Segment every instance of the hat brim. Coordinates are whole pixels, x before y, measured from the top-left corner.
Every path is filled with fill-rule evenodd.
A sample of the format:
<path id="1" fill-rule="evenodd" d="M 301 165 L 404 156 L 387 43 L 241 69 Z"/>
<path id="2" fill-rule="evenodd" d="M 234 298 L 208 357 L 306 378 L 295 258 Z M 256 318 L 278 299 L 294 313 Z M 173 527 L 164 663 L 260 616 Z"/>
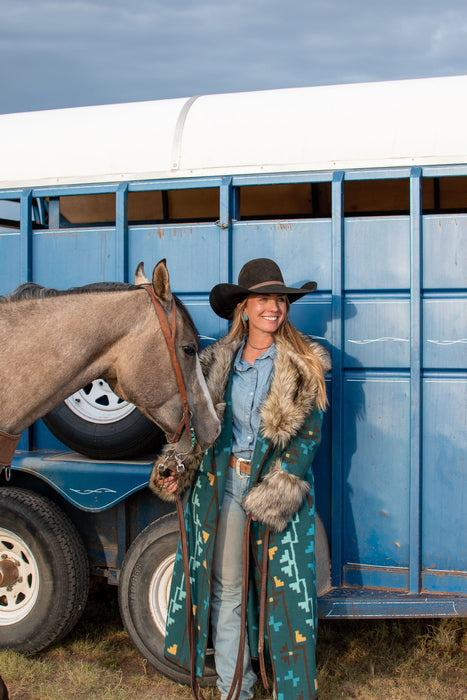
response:
<path id="1" fill-rule="evenodd" d="M 238 303 L 242 301 L 246 296 L 256 293 L 267 294 L 282 294 L 286 295 L 291 303 L 306 295 L 315 291 L 318 283 L 309 281 L 300 288 L 291 288 L 284 285 L 278 284 L 265 285 L 259 289 L 249 289 L 238 285 L 226 283 L 221 283 L 215 286 L 211 291 L 209 299 L 210 304 L 215 313 L 222 318 L 231 320 L 235 309 Z"/>

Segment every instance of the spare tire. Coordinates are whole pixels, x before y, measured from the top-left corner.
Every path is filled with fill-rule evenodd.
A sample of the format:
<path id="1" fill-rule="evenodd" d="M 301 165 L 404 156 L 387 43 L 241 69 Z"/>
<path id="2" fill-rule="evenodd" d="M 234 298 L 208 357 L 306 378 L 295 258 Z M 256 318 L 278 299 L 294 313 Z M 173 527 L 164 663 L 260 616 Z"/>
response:
<path id="1" fill-rule="evenodd" d="M 163 433 L 153 422 L 148 419 L 133 405 L 117 397 L 103 379 L 97 379 L 62 402 L 42 419 L 51 432 L 66 446 L 93 459 L 125 459 L 156 452 L 160 449 L 164 439 Z"/>

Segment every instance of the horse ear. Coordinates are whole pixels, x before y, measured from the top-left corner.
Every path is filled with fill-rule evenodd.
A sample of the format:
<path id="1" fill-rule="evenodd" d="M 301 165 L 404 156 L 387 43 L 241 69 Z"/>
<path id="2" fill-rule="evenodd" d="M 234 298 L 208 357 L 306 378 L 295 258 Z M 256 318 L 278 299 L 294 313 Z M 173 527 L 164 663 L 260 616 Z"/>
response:
<path id="1" fill-rule="evenodd" d="M 162 259 L 155 267 L 153 273 L 153 287 L 156 295 L 162 302 L 170 302 L 172 298 L 168 271 L 166 265 L 166 260 Z"/>
<path id="2" fill-rule="evenodd" d="M 140 262 L 136 270 L 134 280 L 134 285 L 150 284 L 150 280 L 149 279 L 146 275 L 144 271 L 144 263 Z"/>

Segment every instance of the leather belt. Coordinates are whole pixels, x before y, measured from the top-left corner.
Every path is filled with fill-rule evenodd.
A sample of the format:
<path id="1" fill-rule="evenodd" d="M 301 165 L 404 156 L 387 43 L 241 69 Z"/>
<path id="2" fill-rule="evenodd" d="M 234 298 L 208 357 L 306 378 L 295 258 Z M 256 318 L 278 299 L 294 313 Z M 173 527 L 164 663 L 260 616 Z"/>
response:
<path id="1" fill-rule="evenodd" d="M 241 474 L 246 475 L 251 475 L 251 462 L 240 458 L 235 457 L 232 453 L 229 460 L 229 466 L 233 467 L 236 471 L 239 476 Z"/>

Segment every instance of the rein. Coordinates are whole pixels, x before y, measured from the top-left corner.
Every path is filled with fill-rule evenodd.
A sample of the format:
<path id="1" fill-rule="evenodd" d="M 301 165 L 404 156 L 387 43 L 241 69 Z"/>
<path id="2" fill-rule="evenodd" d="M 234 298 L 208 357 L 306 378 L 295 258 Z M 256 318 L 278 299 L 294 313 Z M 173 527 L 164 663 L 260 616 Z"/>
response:
<path id="1" fill-rule="evenodd" d="M 191 437 L 192 446 L 194 446 L 195 438 L 193 429 L 191 425 L 191 414 L 181 371 L 175 351 L 176 313 L 175 301 L 172 307 L 172 331 L 170 328 L 167 317 L 151 285 L 142 285 L 149 295 L 153 303 L 169 352 L 182 402 L 183 414 L 175 434 L 166 438 L 170 444 L 179 441 L 184 428 Z M 175 500 L 180 532 L 180 539 L 185 580 L 188 641 L 190 664 L 191 687 L 195 700 L 205 700 L 196 679 L 195 668 L 195 632 L 190 585 L 188 547 L 187 536 L 181 498 L 178 489 L 175 495 Z M 166 468 L 173 473 L 180 473 L 184 471 L 184 466 L 180 455 L 174 453 L 169 460 L 164 461 Z M 160 476 L 164 474 L 159 472 Z"/>
<path id="2" fill-rule="evenodd" d="M 175 303 L 172 308 L 172 331 L 170 329 L 167 317 L 151 285 L 142 285 L 149 295 L 154 305 L 163 334 L 167 344 L 182 401 L 183 415 L 175 434 L 167 439 L 170 444 L 178 441 L 184 428 L 189 432 L 194 446 L 194 434 L 190 420 L 190 411 L 183 379 L 175 350 L 175 334 L 176 326 Z M 191 597 L 188 546 L 187 536 L 181 497 L 177 490 L 175 500 L 180 532 L 180 543 L 185 581 L 186 599 L 186 615 L 191 687 L 195 700 L 205 700 L 196 678 L 195 667 L 195 627 Z M 243 656 L 246 639 L 246 624 L 249 581 L 250 538 L 251 534 L 251 515 L 247 514 L 244 528 L 243 543 L 241 620 L 241 631 L 236 666 L 231 687 L 226 700 L 237 700 L 240 694 L 243 671 Z M 259 656 L 261 676 L 265 690 L 269 688 L 266 672 L 264 655 L 265 616 L 268 567 L 269 527 L 266 527 L 263 545 L 263 557 L 261 571 L 261 582 L 259 628 Z M 180 454 L 173 453 L 164 460 L 164 468 L 173 473 L 180 473 L 184 471 L 184 465 Z M 255 480 L 257 482 L 270 449 L 270 446 L 264 455 Z M 164 477 L 164 471 L 159 471 L 159 476 Z"/>

